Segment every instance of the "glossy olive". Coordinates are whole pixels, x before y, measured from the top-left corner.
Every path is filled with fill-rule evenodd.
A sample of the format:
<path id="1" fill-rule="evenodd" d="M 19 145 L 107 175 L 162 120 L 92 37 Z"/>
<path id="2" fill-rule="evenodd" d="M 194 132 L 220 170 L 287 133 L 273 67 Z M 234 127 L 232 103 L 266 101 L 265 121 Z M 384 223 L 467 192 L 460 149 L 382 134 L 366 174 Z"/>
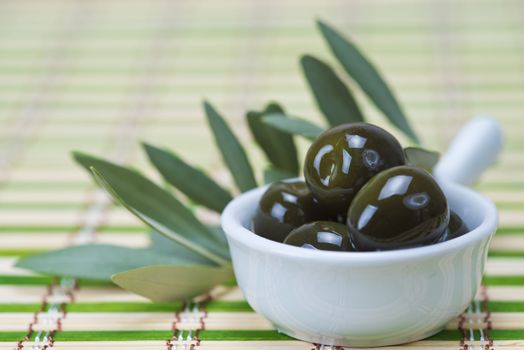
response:
<path id="1" fill-rule="evenodd" d="M 465 223 L 455 211 L 450 211 L 450 218 L 448 226 L 445 231 L 439 242 L 441 242 L 453 239 L 463 235 L 470 231 Z"/>
<path id="2" fill-rule="evenodd" d="M 337 251 L 346 251 L 351 250 L 348 233 L 347 226 L 339 223 L 327 221 L 318 221 L 306 224 L 299 227 L 290 232 L 288 236 L 285 238 L 284 243 L 287 244 L 310 249 Z"/>
<path id="3" fill-rule="evenodd" d="M 324 132 L 316 139 L 310 147 L 305 158 L 304 173 L 306 182 L 324 210 L 340 215 L 345 216 L 350 203 L 362 186 L 374 175 L 388 168 L 405 164 L 405 158 L 403 150 L 398 141 L 393 136 L 383 129 L 374 125 L 365 123 L 352 123 L 338 126 Z"/>
<path id="4" fill-rule="evenodd" d="M 366 184 L 355 197 L 349 208 L 347 220 L 351 243 L 358 250 L 387 250 L 419 246 L 436 243 L 444 233 L 449 222 L 449 209 L 446 197 L 432 176 L 425 170 L 409 166 L 400 166 L 380 172 Z"/>
<path id="5" fill-rule="evenodd" d="M 284 182 L 280 181 L 272 184 L 266 191 L 261 198 L 255 215 L 253 219 L 253 229 L 256 234 L 275 241 L 282 242 L 290 231 L 310 221 L 314 212 L 314 200 L 310 190 L 303 181 Z"/>

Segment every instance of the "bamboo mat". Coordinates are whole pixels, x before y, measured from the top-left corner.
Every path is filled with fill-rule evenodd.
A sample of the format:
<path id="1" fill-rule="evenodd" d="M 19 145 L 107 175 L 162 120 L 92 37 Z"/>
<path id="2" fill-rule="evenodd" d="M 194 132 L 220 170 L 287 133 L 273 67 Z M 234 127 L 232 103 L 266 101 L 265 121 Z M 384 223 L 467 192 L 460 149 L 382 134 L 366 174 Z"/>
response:
<path id="1" fill-rule="evenodd" d="M 498 164 L 487 172 L 478 187 L 500 208 L 501 226 L 492 244 L 483 287 L 474 303 L 439 335 L 403 347 L 413 349 L 524 348 L 524 120 L 524 1 L 423 1 L 407 0 L 315 1 L 172 1 L 168 0 L 92 1 L 4 1 L 0 7 L 0 348 L 37 349 L 47 344 L 53 349 L 308 349 L 324 347 L 290 339 L 274 330 L 268 322 L 253 312 L 236 287 L 220 287 L 209 302 L 189 304 L 151 304 L 142 298 L 104 284 L 38 276 L 12 266 L 18 256 L 65 246 L 79 240 L 115 243 L 135 247 L 147 245 L 146 229 L 122 209 L 113 207 L 105 195 L 95 189 L 85 173 L 71 161 L 69 150 L 78 149 L 133 164 L 154 176 L 138 147 L 140 139 L 174 148 L 196 164 L 213 172 L 226 186 L 229 182 L 205 125 L 200 105 L 203 96 L 211 101 L 228 117 L 258 168 L 264 161 L 245 129 L 243 110 L 259 107 L 271 99 L 280 101 L 292 114 L 320 121 L 297 65 L 298 55 L 308 52 L 333 62 L 314 27 L 314 18 L 323 18 L 350 35 L 384 72 L 429 147 L 442 150 L 459 127 L 476 113 L 491 113 L 499 118 L 507 134 L 506 148 Z M 357 93 L 370 120 L 383 125 L 383 118 Z M 30 340 L 23 340 L 30 328 L 35 330 Z"/>

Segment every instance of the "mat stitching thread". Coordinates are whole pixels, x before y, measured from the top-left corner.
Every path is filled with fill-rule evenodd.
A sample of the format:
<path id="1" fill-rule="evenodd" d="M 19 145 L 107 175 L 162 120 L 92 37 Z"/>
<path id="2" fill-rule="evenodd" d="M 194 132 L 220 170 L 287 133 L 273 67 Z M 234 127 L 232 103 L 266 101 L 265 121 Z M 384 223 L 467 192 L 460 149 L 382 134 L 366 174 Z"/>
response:
<path id="1" fill-rule="evenodd" d="M 78 288 L 76 281 L 69 279 L 62 279 L 58 286 L 58 280 L 54 279 L 52 283 L 47 286 L 46 292 L 42 298 L 42 302 L 39 310 L 35 312 L 34 316 L 28 327 L 28 332 L 24 338 L 18 342 L 15 349 L 20 350 L 24 348 L 24 343 L 29 342 L 34 332 L 34 326 L 45 319 L 48 324 L 54 322 L 54 327 L 52 326 L 46 330 L 42 340 L 43 346 L 40 345 L 40 338 L 43 332 L 41 329 L 35 336 L 36 349 L 34 344 L 31 349 L 45 350 L 53 347 L 54 343 L 54 337 L 57 332 L 62 330 L 62 321 L 66 316 L 67 312 L 66 307 L 68 302 L 72 303 L 75 299 L 73 291 Z M 81 23 L 85 23 L 87 11 L 83 2 L 77 2 L 71 18 L 70 24 L 66 27 L 60 42 L 55 51 L 51 53 L 52 59 L 46 70 L 46 74 L 43 79 L 44 92 L 46 93 L 49 87 L 48 85 L 52 86 L 52 79 L 60 73 L 60 65 L 62 65 L 63 57 L 58 57 L 66 55 L 69 46 L 66 41 L 74 40 L 75 35 L 79 32 L 82 27 Z M 34 125 L 39 126 L 39 124 L 35 124 L 36 111 L 43 94 L 41 92 L 27 109 L 27 122 L 30 126 Z M 48 302 L 48 298 L 52 297 L 57 288 L 63 296 L 65 296 L 70 300 L 57 304 Z M 20 144 L 13 144 L 18 149 Z M 43 314 L 47 309 L 47 313 Z"/>
<path id="2" fill-rule="evenodd" d="M 206 320 L 208 316 L 208 312 L 206 308 L 207 304 L 212 300 L 211 296 L 206 296 L 206 298 L 200 302 L 184 303 L 179 310 L 175 313 L 175 319 L 172 324 L 173 335 L 166 343 L 167 350 L 194 350 L 201 345 L 200 332 L 206 329 Z M 179 326 L 185 321 L 190 323 L 195 320 L 198 325 L 197 329 L 186 329 Z"/>
<path id="3" fill-rule="evenodd" d="M 191 347 L 191 350 L 196 346 L 200 346 L 201 341 L 200 336 L 201 331 L 205 330 L 206 326 L 205 322 L 208 316 L 207 304 L 212 300 L 212 299 L 211 295 L 209 295 L 201 302 L 200 306 L 200 310 L 201 314 L 199 320 L 200 325 L 198 329 L 195 330 L 195 334 L 194 338 L 196 341 L 196 345 Z"/>
<path id="4" fill-rule="evenodd" d="M 24 343 L 29 342 L 35 331 L 35 325 L 42 324 L 50 326 L 45 330 L 39 330 L 35 336 L 35 345 L 31 346 L 31 349 L 37 349 L 42 350 L 51 349 L 54 343 L 54 337 L 56 333 L 62 330 L 62 320 L 65 318 L 67 313 L 66 308 L 67 304 L 74 301 L 74 293 L 71 291 L 77 287 L 74 283 L 66 283 L 72 281 L 67 279 L 62 279 L 59 286 L 56 278 L 49 286 L 48 284 L 39 309 L 34 314 L 32 319 L 28 327 L 28 331 L 24 338 L 17 343 L 16 350 L 20 350 L 25 347 Z M 58 290 L 62 296 L 67 296 L 66 300 L 58 304 L 49 302 L 49 299 L 54 296 Z"/>
<path id="5" fill-rule="evenodd" d="M 493 340 L 490 336 L 490 332 L 492 328 L 491 313 L 489 309 L 489 299 L 486 286 L 481 285 L 480 289 L 479 298 L 475 300 L 469 305 L 467 310 L 459 316 L 459 320 L 457 329 L 462 334 L 462 338 L 460 341 L 460 350 L 474 350 L 476 341 L 480 343 L 478 347 L 479 350 L 493 350 Z M 476 331 L 479 335 L 478 341 L 475 336 Z M 467 330 L 465 326 L 466 320 L 468 324 Z"/>
<path id="6" fill-rule="evenodd" d="M 485 346 L 485 350 L 493 350 L 493 340 L 490 336 L 491 328 L 492 330 L 491 312 L 489 309 L 489 297 L 486 285 L 482 285 L 481 288 L 482 308 L 485 314 L 483 321 L 485 326 L 484 330 L 485 340 L 489 343 Z"/>
<path id="7" fill-rule="evenodd" d="M 46 292 L 42 298 L 42 302 L 41 302 L 39 310 L 36 311 L 33 315 L 33 317 L 30 323 L 29 322 L 28 330 L 26 334 L 23 339 L 18 342 L 17 345 L 16 349 L 19 350 L 23 349 L 24 345 L 23 346 L 24 342 L 29 341 L 33 333 L 33 329 L 34 325 L 38 322 L 38 316 L 40 312 L 44 312 L 48 304 L 47 300 L 49 296 L 51 296 L 53 292 L 53 284 L 49 284 L 47 288 Z"/>
<path id="8" fill-rule="evenodd" d="M 177 326 L 181 319 L 180 314 L 186 307 L 186 303 L 183 303 L 179 309 L 175 312 L 175 318 L 173 322 L 172 323 L 171 329 L 173 333 L 172 338 L 166 341 L 166 345 L 168 350 L 172 350 L 174 345 L 172 341 L 177 339 L 179 335 L 179 331 Z"/>

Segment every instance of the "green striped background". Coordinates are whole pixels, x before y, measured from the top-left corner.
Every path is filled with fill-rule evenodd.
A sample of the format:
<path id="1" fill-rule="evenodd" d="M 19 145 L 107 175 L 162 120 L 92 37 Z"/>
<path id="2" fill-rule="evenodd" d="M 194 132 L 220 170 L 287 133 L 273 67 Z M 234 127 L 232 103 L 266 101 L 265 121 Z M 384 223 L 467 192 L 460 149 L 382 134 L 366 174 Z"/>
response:
<path id="1" fill-rule="evenodd" d="M 28 324 L 53 278 L 33 275 L 10 266 L 16 257 L 63 246 L 77 231 L 92 200 L 93 187 L 86 174 L 71 161 L 70 151 L 76 149 L 103 155 L 115 154 L 121 161 L 131 162 L 158 180 L 137 145 L 142 140 L 173 148 L 199 166 L 212 172 L 224 186 L 231 186 L 231 180 L 222 165 L 204 121 L 200 104 L 204 97 L 212 102 L 223 112 L 246 147 L 258 171 L 266 162 L 246 130 L 242 115 L 247 108 L 261 108 L 269 99 L 281 102 L 291 113 L 320 123 L 321 119 L 298 68 L 298 55 L 308 52 L 334 63 L 316 30 L 313 21 L 319 17 L 339 27 L 363 48 L 386 75 L 427 146 L 442 151 L 459 127 L 475 114 L 488 113 L 496 116 L 506 129 L 506 147 L 497 165 L 487 172 L 477 187 L 498 204 L 502 220 L 489 257 L 492 266 L 505 266 L 485 275 L 491 313 L 519 315 L 524 307 L 524 257 L 524 121 L 524 2 L 517 0 L 408 0 L 244 1 L 120 0 L 114 1 L 10 0 L 0 2 L 0 314 L 0 344 L 12 349 L 26 332 L 9 331 L 10 317 L 27 317 Z M 67 306 L 68 313 L 176 312 L 181 304 L 150 304 L 122 293 L 110 300 L 82 300 L 84 292 L 112 295 L 112 287 L 96 281 L 80 281 L 77 301 Z M 55 335 L 57 349 L 71 341 L 93 342 L 98 341 L 164 341 L 172 337 L 171 329 L 103 331 L 70 330 L 66 327 Z M 273 330 L 223 330 L 201 330 L 199 348 L 220 341 L 261 348 L 289 339 Z M 121 208 L 109 207 L 105 216 L 107 222 L 97 231 L 97 239 L 131 245 L 147 231 Z M 515 345 L 504 341 L 524 340 L 524 328 L 500 329 L 495 321 L 490 335 L 497 347 Z M 206 305 L 207 312 L 253 312 L 244 300 L 218 299 Z M 462 336 L 458 331 L 446 330 L 421 345 L 457 349 Z M 358 91 L 356 96 L 371 121 L 388 127 L 377 111 Z M 289 347 L 306 349 L 311 345 L 298 343 Z"/>

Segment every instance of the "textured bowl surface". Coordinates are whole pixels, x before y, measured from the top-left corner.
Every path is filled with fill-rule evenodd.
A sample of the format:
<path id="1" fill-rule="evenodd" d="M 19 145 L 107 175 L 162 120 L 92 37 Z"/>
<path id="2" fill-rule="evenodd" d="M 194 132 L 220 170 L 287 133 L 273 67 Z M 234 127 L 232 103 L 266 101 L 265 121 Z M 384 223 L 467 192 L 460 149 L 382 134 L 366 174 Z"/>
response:
<path id="1" fill-rule="evenodd" d="M 281 331 L 293 337 L 312 342 L 330 345 L 353 346 L 380 346 L 404 343 L 421 339 L 436 333 L 465 309 L 475 295 L 481 281 L 490 240 L 497 228 L 497 210 L 488 199 L 465 187 L 449 183 L 440 183 L 452 207 L 461 217 L 472 231 L 453 240 L 424 247 L 383 252 L 339 252 L 315 251 L 277 243 L 255 235 L 250 229 L 250 222 L 265 187 L 246 192 L 232 201 L 222 214 L 222 225 L 228 239 L 237 281 L 250 305 L 259 313 L 268 319 Z"/>

